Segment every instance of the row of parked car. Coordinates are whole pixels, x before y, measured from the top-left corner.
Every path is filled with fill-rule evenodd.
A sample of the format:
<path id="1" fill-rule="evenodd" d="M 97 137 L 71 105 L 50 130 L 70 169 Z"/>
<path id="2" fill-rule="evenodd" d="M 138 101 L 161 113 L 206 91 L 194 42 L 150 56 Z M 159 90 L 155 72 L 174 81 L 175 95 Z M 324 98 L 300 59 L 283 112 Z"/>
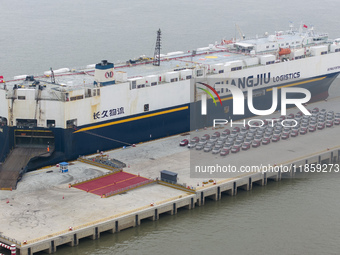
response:
<path id="1" fill-rule="evenodd" d="M 252 126 L 247 125 L 241 128 L 236 126 L 232 130 L 226 129 L 221 133 L 217 131 L 211 136 L 207 133 L 200 138 L 195 136 L 191 140 L 185 139 L 180 142 L 180 146 L 186 146 L 191 149 L 202 150 L 205 152 L 210 152 L 224 156 L 228 155 L 230 153 L 236 153 L 242 150 L 247 150 L 252 147 L 255 148 L 261 145 L 267 145 L 273 142 L 277 142 L 281 140 L 285 140 L 291 137 L 295 137 L 326 128 L 330 128 L 334 125 L 340 125 L 340 113 L 334 113 L 334 111 L 319 110 L 318 108 L 314 108 L 311 112 L 311 115 L 305 115 L 301 112 L 299 112 L 295 115 L 290 113 L 287 117 L 282 115 L 279 119 L 273 119 L 272 121 L 262 120 L 262 123 L 252 123 Z"/>

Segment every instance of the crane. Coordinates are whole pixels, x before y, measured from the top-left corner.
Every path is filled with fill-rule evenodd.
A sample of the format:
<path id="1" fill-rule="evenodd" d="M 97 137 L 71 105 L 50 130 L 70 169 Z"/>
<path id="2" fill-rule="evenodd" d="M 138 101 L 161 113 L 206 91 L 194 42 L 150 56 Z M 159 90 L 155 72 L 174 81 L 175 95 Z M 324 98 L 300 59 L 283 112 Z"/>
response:
<path id="1" fill-rule="evenodd" d="M 240 36 L 241 41 L 243 39 L 245 39 L 245 35 L 244 34 L 238 25 L 239 24 L 235 24 L 235 28 L 236 28 Z"/>

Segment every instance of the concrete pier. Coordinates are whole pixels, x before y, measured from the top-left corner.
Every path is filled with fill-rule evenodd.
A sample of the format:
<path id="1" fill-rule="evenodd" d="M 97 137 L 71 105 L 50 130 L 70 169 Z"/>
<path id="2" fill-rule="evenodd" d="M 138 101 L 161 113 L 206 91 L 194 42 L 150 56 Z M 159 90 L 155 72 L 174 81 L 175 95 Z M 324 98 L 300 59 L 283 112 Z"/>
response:
<path id="1" fill-rule="evenodd" d="M 246 174 L 242 176 L 219 181 L 215 183 L 211 183 L 201 187 L 197 188 L 195 193 L 184 193 L 176 198 L 172 198 L 167 201 L 153 203 L 142 208 L 137 209 L 132 212 L 127 212 L 119 216 L 106 220 L 104 219 L 92 224 L 90 223 L 85 226 L 70 228 L 62 233 L 58 234 L 53 234 L 36 240 L 24 242 L 17 244 L 18 254 L 23 255 L 31 255 L 37 252 L 44 251 L 48 253 L 52 253 L 56 251 L 60 245 L 65 245 L 73 246 L 78 245 L 80 240 L 84 238 L 89 238 L 93 240 L 100 238 L 100 234 L 104 232 L 117 233 L 125 229 L 141 225 L 143 221 L 148 220 L 154 221 L 159 219 L 162 214 L 177 214 L 177 209 L 182 208 L 193 209 L 197 206 L 203 206 L 206 199 L 220 200 L 223 195 L 235 196 L 239 190 L 243 190 L 247 191 L 252 189 L 254 185 L 266 185 L 268 180 L 279 181 L 286 175 L 286 177 L 294 177 L 294 170 L 299 172 L 299 168 L 292 168 L 290 172 L 258 173 Z M 319 154 L 310 156 L 296 161 L 287 162 L 287 165 L 301 165 L 326 162 L 338 162 L 340 155 L 340 145 L 339 147 Z M 11 244 L 9 241 L 0 237 L 0 241 L 6 243 Z"/>
<path id="2" fill-rule="evenodd" d="M 278 181 L 282 179 L 284 174 L 287 177 L 294 177 L 294 169 L 298 170 L 300 169 L 291 167 L 291 171 L 283 173 L 279 172 L 271 173 L 260 173 L 244 174 L 243 176 L 222 180 L 196 188 L 195 194 L 189 192 L 185 193 L 177 190 L 176 191 L 182 193 L 179 196 L 162 201 L 150 204 L 141 208 L 138 208 L 130 212 L 123 213 L 119 216 L 114 216 L 109 219 L 104 219 L 89 223 L 76 227 L 70 227 L 66 230 L 60 233 L 52 233 L 46 236 L 32 240 L 23 241 L 16 243 L 19 255 L 30 255 L 42 251 L 49 253 L 54 253 L 60 245 L 65 245 L 73 246 L 78 245 L 80 240 L 84 238 L 89 238 L 93 240 L 98 239 L 102 232 L 117 233 L 125 229 L 141 225 L 144 220 L 158 220 L 162 214 L 177 214 L 177 210 L 183 207 L 188 209 L 192 209 L 196 206 L 203 206 L 206 199 L 220 200 L 223 195 L 235 196 L 239 190 L 251 190 L 254 185 L 266 185 L 269 180 Z M 311 155 L 305 158 L 286 163 L 291 166 L 327 162 L 338 162 L 340 155 L 340 145 L 339 147 L 316 155 Z M 0 234 L 0 241 L 7 244 L 13 244 L 5 237 Z M 164 188 L 164 186 L 157 184 L 153 185 Z M 96 198 L 103 201 L 107 199 Z"/>
<path id="3" fill-rule="evenodd" d="M 103 232 L 116 233 L 128 228 L 135 227 L 141 224 L 142 220 L 158 220 L 162 214 L 168 214 L 172 215 L 177 213 L 177 209 L 184 207 L 188 209 L 194 208 L 194 203 L 196 196 L 193 194 L 176 199 L 160 205 L 154 205 L 136 212 L 132 213 L 105 221 L 76 230 L 70 229 L 69 231 L 59 235 L 44 238 L 41 240 L 31 243 L 16 245 L 20 255 L 30 255 L 42 251 L 49 253 L 52 253 L 56 251 L 58 246 L 67 244 L 71 246 L 78 245 L 80 239 L 87 238 L 94 240 L 100 238 L 100 234 Z M 8 241 L 0 238 L 0 240 L 4 242 Z"/>

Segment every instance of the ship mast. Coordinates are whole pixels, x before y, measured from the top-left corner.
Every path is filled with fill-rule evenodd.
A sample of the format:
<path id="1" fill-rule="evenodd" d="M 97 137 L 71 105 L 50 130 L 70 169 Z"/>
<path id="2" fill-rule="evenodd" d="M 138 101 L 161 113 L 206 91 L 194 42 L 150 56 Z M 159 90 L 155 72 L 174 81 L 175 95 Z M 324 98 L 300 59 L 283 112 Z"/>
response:
<path id="1" fill-rule="evenodd" d="M 160 57 L 161 41 L 161 32 L 160 28 L 157 32 L 157 37 L 155 49 L 154 56 L 154 60 L 153 65 L 156 66 L 160 66 Z"/>
<path id="2" fill-rule="evenodd" d="M 51 74 L 51 83 L 54 84 L 55 84 L 55 78 L 54 73 L 52 67 L 50 68 Z"/>

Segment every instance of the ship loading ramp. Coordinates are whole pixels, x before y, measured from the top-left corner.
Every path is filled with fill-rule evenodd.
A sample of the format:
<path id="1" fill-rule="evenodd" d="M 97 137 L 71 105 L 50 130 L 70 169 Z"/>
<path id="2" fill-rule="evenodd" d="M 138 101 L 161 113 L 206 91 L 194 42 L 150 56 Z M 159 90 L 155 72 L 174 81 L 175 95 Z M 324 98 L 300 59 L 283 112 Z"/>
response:
<path id="1" fill-rule="evenodd" d="M 139 175 L 132 174 L 125 172 L 120 171 L 118 172 L 111 173 L 101 177 L 79 183 L 73 184 L 72 187 L 82 190 L 86 191 L 87 193 L 91 193 L 103 197 L 107 197 L 123 193 L 130 190 L 149 184 L 154 183 L 154 180 L 143 177 Z"/>
<path id="2" fill-rule="evenodd" d="M 5 161 L 0 167 L 0 189 L 15 189 L 18 181 L 22 176 L 25 171 L 27 165 L 31 159 L 38 156 L 41 157 L 47 157 L 52 154 L 45 149 L 47 148 L 37 147 L 18 147 L 13 149 L 7 157 Z"/>

